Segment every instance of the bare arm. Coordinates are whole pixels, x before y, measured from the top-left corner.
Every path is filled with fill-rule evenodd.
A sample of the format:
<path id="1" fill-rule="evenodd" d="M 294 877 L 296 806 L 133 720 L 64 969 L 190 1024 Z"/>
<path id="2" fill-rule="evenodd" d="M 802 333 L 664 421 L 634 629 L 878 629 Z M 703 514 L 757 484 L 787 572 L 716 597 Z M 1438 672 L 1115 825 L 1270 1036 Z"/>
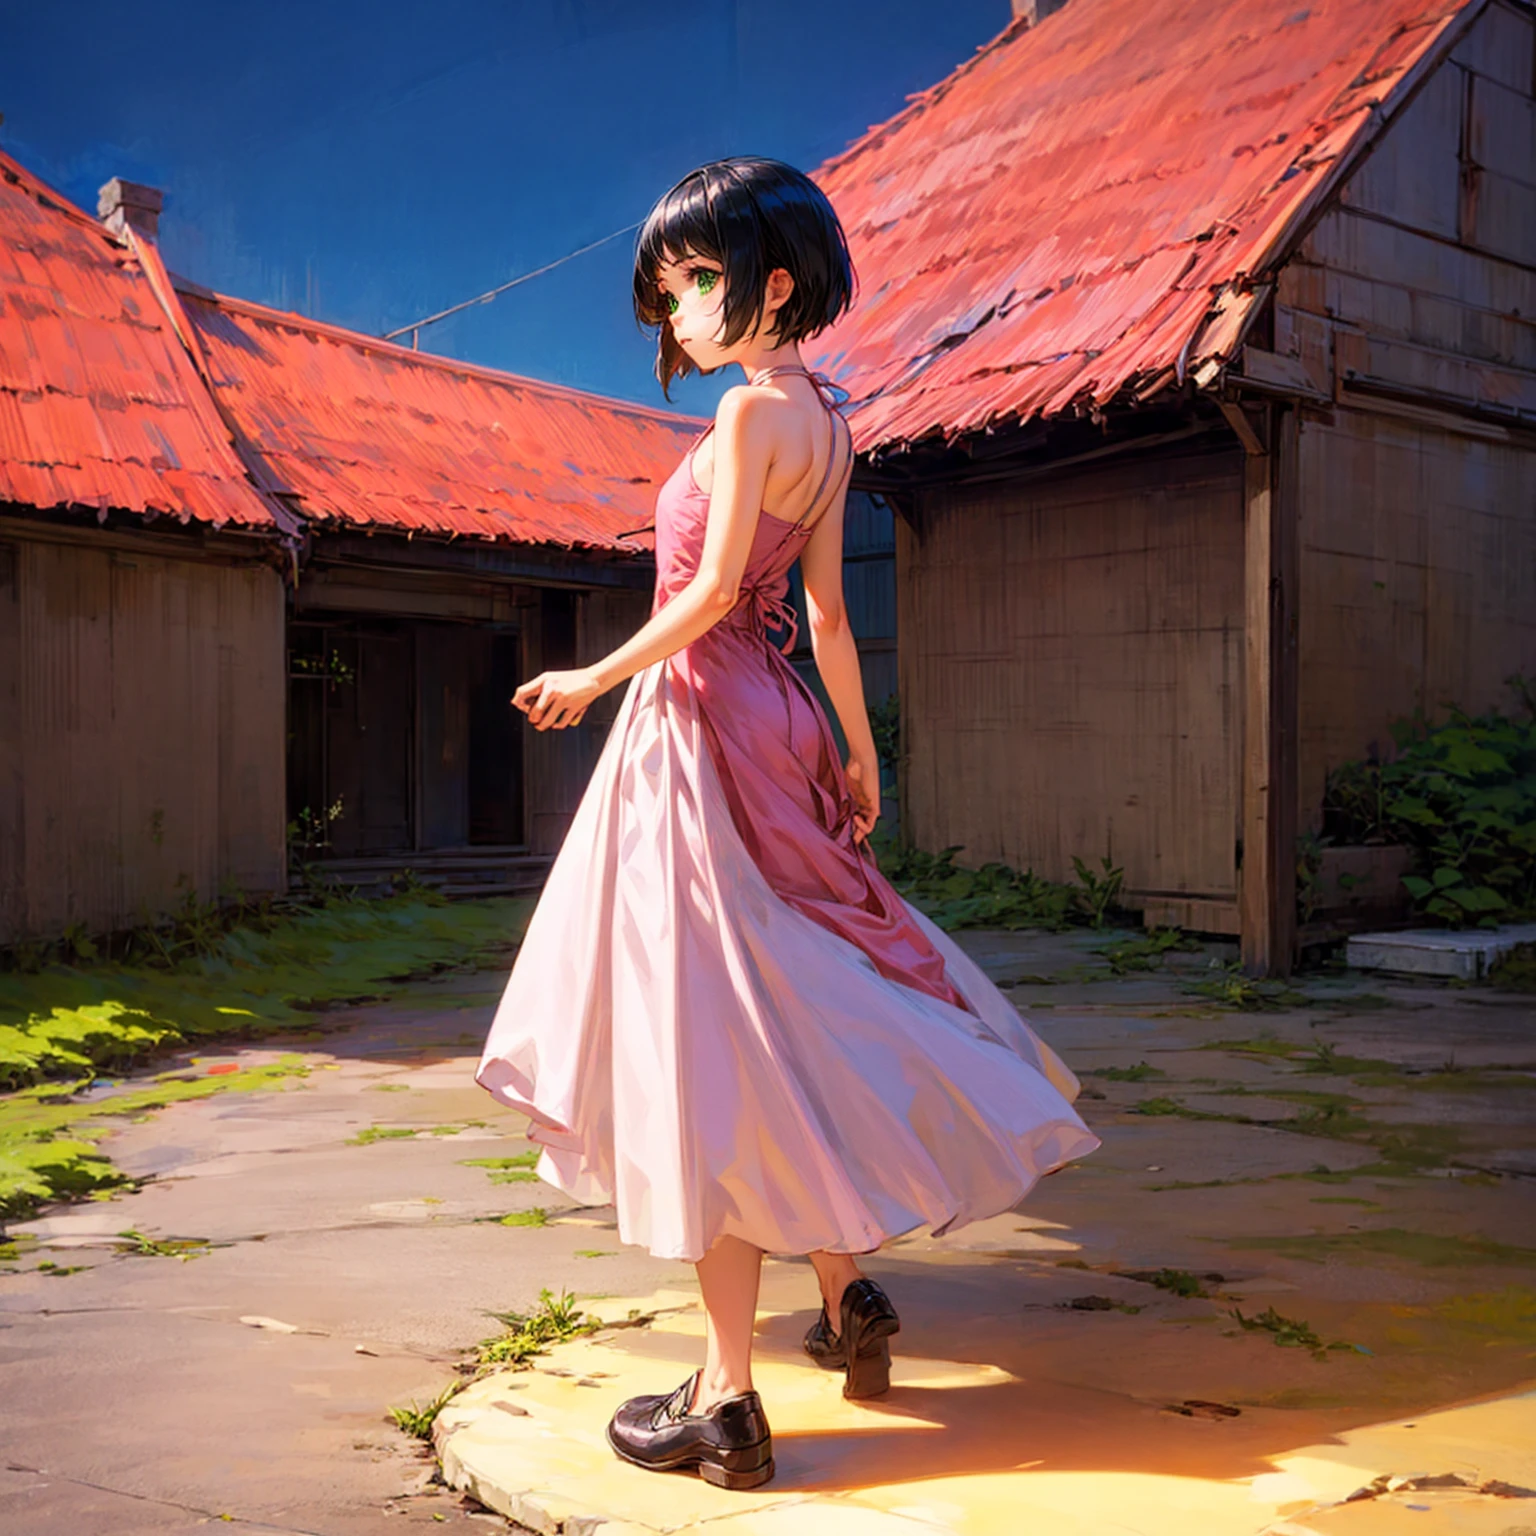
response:
<path id="1" fill-rule="evenodd" d="M 857 809 L 856 829 L 865 838 L 872 831 L 879 814 L 879 765 L 865 702 L 860 664 L 847 613 L 842 580 L 842 555 L 847 484 L 846 480 L 835 501 L 815 525 L 801 558 L 812 647 L 817 666 L 849 747 L 847 773 Z"/>
<path id="2" fill-rule="evenodd" d="M 590 667 L 541 674 L 520 686 L 512 700 L 539 730 L 576 724 L 593 699 L 640 671 L 686 647 L 718 623 L 736 603 L 773 459 L 770 417 L 758 392 L 739 386 L 723 396 L 716 418 L 713 486 L 700 565 L 694 577 L 622 645 Z"/>

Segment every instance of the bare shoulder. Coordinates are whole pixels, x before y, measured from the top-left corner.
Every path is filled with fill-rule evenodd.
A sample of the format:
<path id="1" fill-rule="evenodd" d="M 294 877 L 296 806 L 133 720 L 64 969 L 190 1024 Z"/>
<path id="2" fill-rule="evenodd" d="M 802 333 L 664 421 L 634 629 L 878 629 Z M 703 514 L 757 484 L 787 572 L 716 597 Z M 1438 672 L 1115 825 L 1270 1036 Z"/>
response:
<path id="1" fill-rule="evenodd" d="M 716 412 L 716 429 L 729 439 L 747 439 L 769 446 L 791 425 L 782 395 L 765 387 L 741 384 L 731 387 L 723 393 Z"/>

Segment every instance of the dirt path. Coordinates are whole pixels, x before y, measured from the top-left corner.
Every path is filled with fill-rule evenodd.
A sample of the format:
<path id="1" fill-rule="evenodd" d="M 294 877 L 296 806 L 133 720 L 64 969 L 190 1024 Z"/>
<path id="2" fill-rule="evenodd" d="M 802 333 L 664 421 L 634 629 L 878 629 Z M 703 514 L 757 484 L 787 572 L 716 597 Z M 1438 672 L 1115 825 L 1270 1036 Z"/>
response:
<path id="1" fill-rule="evenodd" d="M 1279 1452 L 1364 1425 L 1514 1388 L 1536 1373 L 1530 1178 L 1536 1171 L 1536 1009 L 1517 997 L 1330 977 L 1264 1014 L 1237 1013 L 1190 991 L 1207 958 L 1113 979 L 1088 937 L 978 934 L 965 941 L 1086 1080 L 1085 1113 L 1106 1142 L 1092 1159 L 1044 1183 L 1023 1211 L 937 1240 L 914 1234 L 874 1261 L 906 1318 L 902 1341 L 913 1360 L 958 1362 L 1023 1385 L 916 1400 L 954 1434 L 913 1438 L 894 1424 L 789 1452 L 778 1492 L 802 1500 L 824 1490 L 982 1477 L 1030 1461 L 1057 1471 L 1171 1472 L 1212 1486 L 1273 1475 Z M 385 1405 L 432 1398 L 468 1347 L 500 1327 L 488 1314 L 533 1306 L 541 1288 L 629 1298 L 692 1292 L 691 1270 L 618 1247 L 608 1211 L 576 1212 L 552 1189 L 476 1162 L 517 1158 L 523 1127 L 468 1080 L 498 990 L 493 976 L 415 986 L 393 1003 L 330 1019 L 325 1036 L 200 1057 L 196 1071 L 302 1052 L 307 1071 L 274 1089 L 178 1104 L 114 1135 L 106 1150 L 144 1185 L 109 1201 L 60 1208 L 10 1230 L 19 1247 L 0 1279 L 0 1528 L 17 1536 L 171 1533 L 202 1527 L 365 1536 L 413 1525 L 504 1526 L 428 1480 L 433 1464 L 385 1418 Z M 764 1369 L 789 1371 L 815 1294 L 808 1269 L 786 1261 L 769 1266 Z M 667 1377 L 695 1345 L 689 1325 L 663 1326 L 624 1345 Z M 205 1239 L 192 1257 L 124 1251 L 129 1228 L 153 1240 Z M 612 1391 L 589 1391 L 571 1433 L 600 1432 Z M 937 1528 L 1002 1532 L 979 1505 Z M 1141 1500 L 1135 1530 L 1174 1530 Z M 1536 1523 L 1523 1500 L 1495 1530 Z"/>

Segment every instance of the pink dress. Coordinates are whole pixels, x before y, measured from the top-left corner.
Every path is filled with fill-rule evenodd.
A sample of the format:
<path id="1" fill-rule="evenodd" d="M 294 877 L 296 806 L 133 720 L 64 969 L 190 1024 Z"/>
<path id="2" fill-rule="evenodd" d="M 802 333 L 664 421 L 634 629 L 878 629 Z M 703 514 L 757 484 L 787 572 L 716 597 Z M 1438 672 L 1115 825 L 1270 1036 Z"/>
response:
<path id="1" fill-rule="evenodd" d="M 695 1262 L 726 1233 L 777 1253 L 864 1252 L 922 1224 L 942 1231 L 1012 1208 L 1040 1176 L 1099 1145 L 1071 1106 L 1078 1082 L 960 947 L 894 891 L 853 833 L 853 805 L 830 727 L 818 701 L 767 634 L 770 617 L 791 623 L 786 577 L 810 530 L 760 512 L 737 608 L 696 642 L 633 677 L 527 930 L 475 1077 L 496 1099 L 529 1115 L 542 1177 L 584 1204 L 615 1204 L 620 1237 L 660 1256 Z M 693 479 L 690 453 L 657 495 L 655 612 L 692 578 L 702 549 L 709 500 Z"/>

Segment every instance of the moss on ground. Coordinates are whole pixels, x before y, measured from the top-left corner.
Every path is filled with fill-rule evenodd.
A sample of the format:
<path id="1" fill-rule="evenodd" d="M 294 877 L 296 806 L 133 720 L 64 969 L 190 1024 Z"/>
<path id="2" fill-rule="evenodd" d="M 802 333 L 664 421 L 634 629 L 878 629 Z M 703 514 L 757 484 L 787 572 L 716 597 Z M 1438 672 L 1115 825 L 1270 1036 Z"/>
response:
<path id="1" fill-rule="evenodd" d="M 1472 1236 L 1447 1236 L 1393 1228 L 1336 1233 L 1269 1236 L 1231 1236 L 1213 1239 L 1236 1251 L 1259 1251 L 1321 1264 L 1334 1257 L 1349 1262 L 1371 1262 L 1382 1257 L 1401 1259 L 1426 1267 L 1477 1268 L 1487 1266 L 1520 1266 L 1536 1269 L 1536 1250 Z"/>
<path id="2" fill-rule="evenodd" d="M 84 1091 L 104 1086 L 100 1075 L 147 1063 L 155 1053 L 194 1042 L 245 1040 L 302 1026 L 316 1010 L 390 995 L 382 989 L 445 971 L 504 965 L 532 910 L 529 899 L 446 904 L 431 897 L 407 896 L 378 901 L 340 901 L 221 935 L 205 954 L 169 966 L 112 962 L 50 965 L 36 972 L 0 972 L 0 1085 L 12 1090 L 0 1095 L 0 1218 L 24 1216 L 49 1199 L 104 1197 L 128 1182 L 96 1145 L 116 1123 L 192 1097 L 273 1087 L 308 1070 L 300 1056 L 253 1068 L 185 1066 L 104 1097 Z"/>

